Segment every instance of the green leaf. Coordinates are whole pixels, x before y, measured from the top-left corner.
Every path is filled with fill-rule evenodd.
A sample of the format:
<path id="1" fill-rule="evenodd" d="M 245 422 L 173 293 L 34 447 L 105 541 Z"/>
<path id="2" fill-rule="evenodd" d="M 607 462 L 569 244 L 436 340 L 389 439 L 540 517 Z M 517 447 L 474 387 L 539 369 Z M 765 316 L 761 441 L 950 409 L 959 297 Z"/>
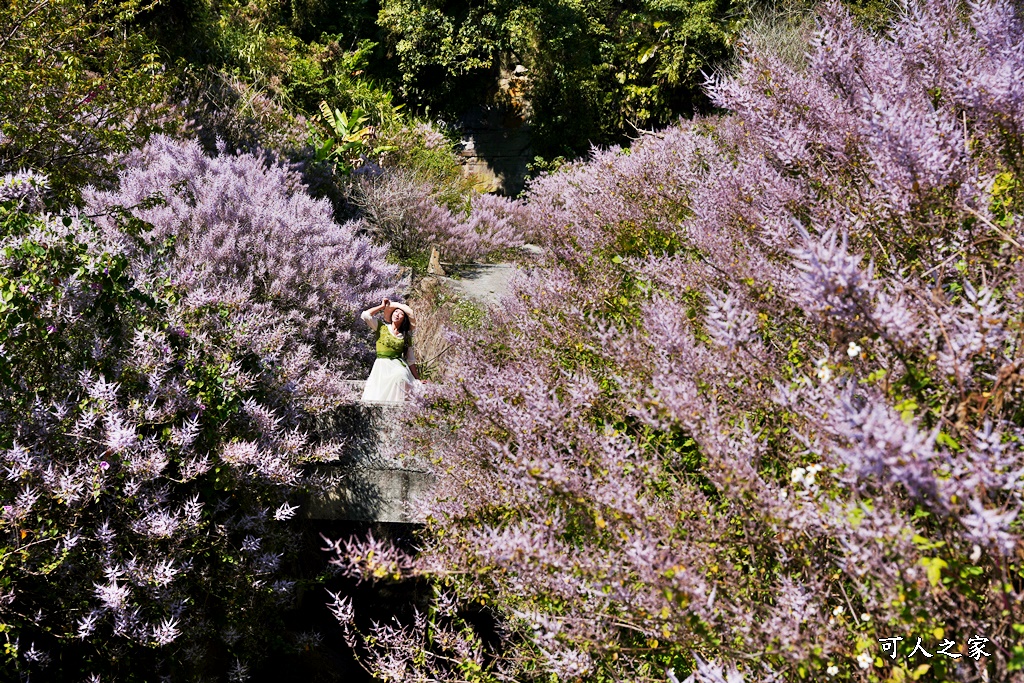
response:
<path id="1" fill-rule="evenodd" d="M 926 570 L 929 582 L 933 587 L 938 585 L 941 580 L 941 570 L 948 567 L 948 563 L 938 557 L 934 558 L 921 558 L 920 563 Z"/>
<path id="2" fill-rule="evenodd" d="M 940 430 L 936 438 L 936 442 L 941 445 L 945 445 L 952 450 L 957 451 L 961 450 L 961 447 L 958 441 L 948 434 Z"/>
<path id="3" fill-rule="evenodd" d="M 654 44 L 649 47 L 642 53 L 638 56 L 637 61 L 640 64 L 644 64 L 652 58 L 658 49 L 658 45 Z"/>

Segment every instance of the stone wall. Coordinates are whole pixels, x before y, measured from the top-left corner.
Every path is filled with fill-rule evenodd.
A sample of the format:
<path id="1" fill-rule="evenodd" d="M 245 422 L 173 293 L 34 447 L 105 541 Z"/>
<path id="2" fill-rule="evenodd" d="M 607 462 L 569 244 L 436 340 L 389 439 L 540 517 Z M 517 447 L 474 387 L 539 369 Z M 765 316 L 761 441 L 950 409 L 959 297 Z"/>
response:
<path id="1" fill-rule="evenodd" d="M 502 70 L 498 83 L 497 104 L 478 106 L 466 113 L 459 121 L 463 134 L 461 155 L 465 173 L 485 180 L 488 189 L 507 196 L 516 196 L 523 189 L 527 175 L 527 164 L 533 160 L 532 140 L 529 121 L 530 107 L 524 96 L 527 82 L 526 69 L 520 65 L 511 70 Z"/>
<path id="2" fill-rule="evenodd" d="M 365 382 L 353 381 L 349 382 L 352 402 L 338 407 L 327 419 L 330 432 L 344 435 L 344 449 L 339 461 L 315 466 L 315 473 L 324 485 L 323 491 L 309 500 L 305 512 L 308 520 L 342 520 L 387 523 L 420 523 L 419 505 L 429 494 L 436 479 L 425 465 L 411 461 L 399 452 L 399 420 L 404 407 L 400 404 L 370 404 L 357 401 Z"/>

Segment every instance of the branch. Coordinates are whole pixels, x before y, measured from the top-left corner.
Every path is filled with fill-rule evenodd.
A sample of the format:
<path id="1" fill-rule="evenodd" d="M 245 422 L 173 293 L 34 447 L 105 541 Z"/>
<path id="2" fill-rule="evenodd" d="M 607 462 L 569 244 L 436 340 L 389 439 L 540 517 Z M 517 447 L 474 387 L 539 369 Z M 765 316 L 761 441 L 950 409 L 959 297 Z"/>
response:
<path id="1" fill-rule="evenodd" d="M 4 38 L 0 42 L 0 53 L 5 49 L 7 44 L 14 36 L 24 22 L 45 6 L 49 4 L 49 0 L 42 0 L 37 6 L 21 17 L 20 21 L 17 22 L 11 32 Z"/>

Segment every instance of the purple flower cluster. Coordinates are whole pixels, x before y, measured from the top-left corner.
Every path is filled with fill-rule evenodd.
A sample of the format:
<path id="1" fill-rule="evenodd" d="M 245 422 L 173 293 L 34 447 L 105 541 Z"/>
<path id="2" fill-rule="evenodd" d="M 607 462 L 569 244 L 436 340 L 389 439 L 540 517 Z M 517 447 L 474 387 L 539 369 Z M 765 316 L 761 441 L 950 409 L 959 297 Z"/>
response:
<path id="1" fill-rule="evenodd" d="M 15 202 L 25 210 L 38 211 L 42 209 L 42 200 L 49 188 L 49 180 L 46 176 L 30 171 L 21 171 L 17 173 L 7 173 L 0 180 L 0 202 Z"/>
<path id="2" fill-rule="evenodd" d="M 126 160 L 117 191 L 87 190 L 85 211 L 65 216 L 31 214 L 22 190 L 1 194 L 0 276 L 7 283 L 0 320 L 0 546 L 4 564 L 0 616 L 11 644 L 0 668 L 55 680 L 159 661 L 152 675 L 202 679 L 233 663 L 236 677 L 267 654 L 262 644 L 296 594 L 292 560 L 298 548 L 293 526 L 297 498 L 327 483 L 327 476 L 309 473 L 302 464 L 338 456 L 337 434 L 317 420 L 337 399 L 336 382 L 358 366 L 359 345 L 351 335 L 356 309 L 384 293 L 396 269 L 383 262 L 384 250 L 357 235 L 357 226 L 335 224 L 328 203 L 310 198 L 294 173 L 254 155 L 206 157 L 196 144 L 158 137 Z M 71 670 L 69 648 L 87 655 L 89 671 Z"/>
<path id="3" fill-rule="evenodd" d="M 378 242 L 387 244 L 397 254 L 404 256 L 419 255 L 435 246 L 445 258 L 466 261 L 479 259 L 495 251 L 520 247 L 524 242 L 523 235 L 513 217 L 514 205 L 510 200 L 490 194 L 474 195 L 467 212 L 453 210 L 444 204 L 431 185 L 410 170 L 390 169 L 379 176 L 361 179 L 356 186 L 355 200 L 364 215 L 367 228 Z"/>
<path id="4" fill-rule="evenodd" d="M 235 343 L 266 359 L 273 359 L 283 376 L 312 403 L 325 404 L 337 393 L 335 379 L 361 373 L 367 352 L 362 335 L 353 337 L 359 323 L 357 310 L 389 293 L 398 269 L 384 262 L 384 249 L 359 236 L 362 226 L 357 222 L 335 223 L 328 199 L 314 199 L 306 192 L 298 173 L 253 153 L 206 155 L 198 143 L 156 135 L 145 147 L 124 157 L 116 191 L 87 190 L 84 194 L 87 210 L 131 258 L 136 270 L 157 259 L 186 294 L 184 309 L 215 307 L 228 310 L 228 325 Z M 148 225 L 139 243 L 120 230 L 115 209 L 125 209 Z M 158 255 L 172 239 L 171 254 Z"/>

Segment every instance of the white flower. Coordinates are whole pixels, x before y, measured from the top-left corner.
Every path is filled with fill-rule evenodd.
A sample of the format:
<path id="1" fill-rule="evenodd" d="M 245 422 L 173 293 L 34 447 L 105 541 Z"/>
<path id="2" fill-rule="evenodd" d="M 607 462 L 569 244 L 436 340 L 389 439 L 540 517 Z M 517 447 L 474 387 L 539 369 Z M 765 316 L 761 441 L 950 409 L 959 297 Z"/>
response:
<path id="1" fill-rule="evenodd" d="M 153 639 L 158 646 L 164 646 L 173 642 L 180 634 L 178 627 L 178 621 L 173 618 L 167 618 L 159 625 L 152 628 Z"/>
<path id="2" fill-rule="evenodd" d="M 816 371 L 816 375 L 821 382 L 828 383 L 832 377 L 832 370 L 822 361 L 819 365 Z"/>
<path id="3" fill-rule="evenodd" d="M 804 479 L 807 470 L 802 467 L 797 467 L 792 470 L 791 475 L 791 480 L 794 484 L 801 483 Z"/>
<path id="4" fill-rule="evenodd" d="M 835 616 L 839 616 L 844 613 L 845 609 L 843 606 L 838 606 L 833 609 L 832 614 Z"/>
<path id="5" fill-rule="evenodd" d="M 970 556 L 970 561 L 974 564 L 976 564 L 980 558 L 982 553 L 981 547 L 977 544 L 974 544 Z"/>
<path id="6" fill-rule="evenodd" d="M 861 669 L 868 669 L 871 665 L 872 661 L 872 657 L 870 653 L 866 650 L 857 655 L 857 660 L 858 664 Z"/>
<path id="7" fill-rule="evenodd" d="M 862 613 L 860 617 L 862 621 L 866 622 L 870 620 L 871 616 L 867 613 Z"/>
<path id="8" fill-rule="evenodd" d="M 847 354 L 851 359 L 859 356 L 863 350 L 856 342 L 850 341 L 847 351 Z"/>
<path id="9" fill-rule="evenodd" d="M 826 673 L 830 676 L 835 676 L 839 671 L 838 667 L 834 665 L 830 665 L 826 670 Z"/>
<path id="10" fill-rule="evenodd" d="M 298 510 L 299 506 L 292 506 L 285 502 L 282 506 L 277 509 L 274 514 L 274 519 L 277 521 L 285 521 L 290 519 L 295 516 L 295 511 Z"/>

